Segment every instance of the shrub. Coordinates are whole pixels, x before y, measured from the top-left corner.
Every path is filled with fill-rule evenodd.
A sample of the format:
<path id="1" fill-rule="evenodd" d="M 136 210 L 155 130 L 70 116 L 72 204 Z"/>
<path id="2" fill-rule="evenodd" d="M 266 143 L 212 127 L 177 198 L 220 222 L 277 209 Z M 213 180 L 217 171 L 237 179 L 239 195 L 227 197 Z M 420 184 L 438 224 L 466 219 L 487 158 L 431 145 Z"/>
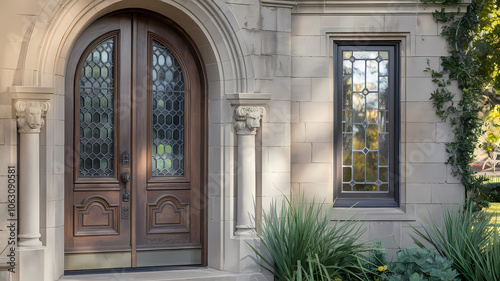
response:
<path id="1" fill-rule="evenodd" d="M 500 183 L 496 182 L 491 182 L 493 183 L 486 183 L 482 185 L 479 189 L 479 199 L 484 200 L 491 202 L 500 202 Z"/>
<path id="2" fill-rule="evenodd" d="M 401 250 L 396 253 L 396 261 L 388 263 L 386 260 L 386 252 L 381 243 L 378 241 L 370 251 L 370 255 L 364 259 L 361 259 L 363 265 L 371 280 L 380 281 L 400 281 L 410 280 L 414 281 L 421 280 L 427 280 L 431 281 L 438 280 L 457 280 L 458 272 L 450 267 L 452 262 L 447 259 L 442 257 L 438 254 L 427 249 L 405 249 Z"/>
<path id="3" fill-rule="evenodd" d="M 449 259 L 453 262 L 453 266 L 465 280 L 472 280 L 476 281 L 485 280 L 491 281 L 500 280 L 500 253 L 499 234 L 497 229 L 489 224 L 491 216 L 482 211 L 473 212 L 473 203 L 468 203 L 464 210 L 454 211 L 443 209 L 443 223 L 441 228 L 433 220 L 431 226 L 424 226 L 424 230 L 420 231 L 413 227 L 414 231 L 418 237 L 430 243 L 437 250 L 440 255 Z M 412 235 L 411 237 L 418 246 L 423 248 L 424 246 L 422 242 Z"/>
<path id="4" fill-rule="evenodd" d="M 414 281 L 420 280 L 439 281 L 447 281 L 458 280 L 458 272 L 452 268 L 452 261 L 442 257 L 436 253 L 424 248 L 423 249 L 409 248 L 397 252 L 396 256 L 397 260 L 390 264 L 388 274 L 384 274 L 384 278 L 380 278 L 380 280 L 397 281 L 411 280 Z"/>
<path id="5" fill-rule="evenodd" d="M 387 252 L 383 246 L 381 242 L 377 241 L 369 250 L 367 256 L 360 256 L 359 259 L 360 263 L 364 269 L 365 275 L 369 276 L 371 280 L 379 280 L 384 273 L 387 268 L 388 263 L 386 259 Z"/>
<path id="6" fill-rule="evenodd" d="M 262 234 L 258 236 L 262 244 L 267 250 L 272 260 L 267 258 L 265 254 L 251 246 L 252 250 L 262 259 L 261 266 L 274 274 L 276 280 L 295 280 L 299 274 L 307 273 L 314 280 L 321 280 L 326 277 L 334 279 L 338 277 L 344 280 L 362 280 L 362 269 L 358 261 L 358 254 L 367 251 L 367 245 L 357 242 L 364 231 L 356 221 L 350 220 L 342 222 L 336 222 L 330 226 L 330 218 L 333 210 L 324 211 L 324 204 L 306 204 L 303 196 L 298 200 L 286 198 L 279 209 L 274 202 L 269 211 L 264 213 L 260 226 Z M 328 274 L 324 274 L 325 269 Z"/>

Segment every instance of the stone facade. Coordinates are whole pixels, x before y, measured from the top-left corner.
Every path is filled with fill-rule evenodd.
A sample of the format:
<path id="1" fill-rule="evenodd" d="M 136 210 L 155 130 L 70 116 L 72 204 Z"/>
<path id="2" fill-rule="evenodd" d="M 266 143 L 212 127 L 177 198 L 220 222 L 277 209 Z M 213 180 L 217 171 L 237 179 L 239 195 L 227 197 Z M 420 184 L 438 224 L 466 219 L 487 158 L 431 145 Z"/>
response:
<path id="1" fill-rule="evenodd" d="M 396 208 L 339 208 L 334 212 L 339 219 L 356 212 L 367 228 L 365 239 L 380 239 L 393 254 L 399 246 L 410 247 L 409 226 L 427 222 L 429 216 L 440 220 L 441 204 L 457 204 L 463 199 L 463 187 L 444 163 L 446 159 L 445 143 L 452 138 L 451 130 L 435 113 L 429 98 L 434 86 L 428 73 L 423 73 L 428 59 L 432 68 L 439 69 L 439 57 L 447 54 L 446 41 L 439 35 L 440 27 L 431 17 L 435 7 L 423 5 L 418 0 L 356 1 L 327 0 L 323 1 L 247 0 L 17 0 L 2 4 L 0 36 L 0 125 L 0 245 L 6 246 L 9 237 L 8 166 L 15 166 L 19 172 L 34 165 L 40 170 L 35 174 L 19 174 L 20 190 L 24 179 L 35 179 L 39 184 L 39 211 L 34 210 L 35 217 L 23 217 L 27 209 L 19 211 L 19 225 L 39 226 L 41 246 L 31 245 L 17 248 L 16 273 L 8 274 L 8 249 L 0 255 L 0 277 L 10 276 L 12 280 L 59 280 L 64 273 L 64 224 L 65 86 L 66 67 L 73 44 L 86 27 L 102 16 L 121 9 L 136 8 L 153 11 L 172 19 L 192 38 L 201 56 L 207 79 L 207 177 L 206 188 L 208 268 L 235 273 L 239 281 L 272 279 L 256 265 L 247 242 L 254 243 L 252 223 L 242 212 L 255 212 L 257 220 L 273 200 L 279 200 L 291 193 L 305 192 L 307 199 L 320 199 L 333 204 L 334 134 L 334 43 L 343 40 L 390 40 L 400 42 L 401 81 L 400 86 L 400 206 Z M 29 152 L 39 152 L 39 161 L 34 161 L 21 150 L 27 126 L 39 136 L 39 145 Z M 30 112 L 25 107 L 38 114 L 32 123 L 22 115 Z M 27 261 L 34 258 L 40 261 L 36 267 Z M 18 203 L 30 196 L 18 194 Z M 255 181 L 241 181 L 244 175 Z M 26 100 L 24 107 L 19 104 L 21 99 Z"/>

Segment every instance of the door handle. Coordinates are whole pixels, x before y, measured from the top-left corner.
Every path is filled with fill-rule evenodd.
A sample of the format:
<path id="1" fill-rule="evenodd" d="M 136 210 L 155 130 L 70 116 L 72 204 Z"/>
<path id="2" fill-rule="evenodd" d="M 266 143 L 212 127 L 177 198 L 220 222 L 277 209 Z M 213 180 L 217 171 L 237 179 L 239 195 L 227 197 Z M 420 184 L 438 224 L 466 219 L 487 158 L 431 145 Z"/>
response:
<path id="1" fill-rule="evenodd" d="M 120 176 L 121 180 L 125 183 L 128 183 L 131 179 L 131 175 L 129 171 L 125 171 L 123 172 L 122 172 Z"/>
<path id="2" fill-rule="evenodd" d="M 131 175 L 129 171 L 127 170 L 125 171 L 123 171 L 120 175 L 121 180 L 126 184 L 126 183 L 130 182 L 131 178 Z M 128 202 L 130 196 L 125 184 L 122 196 L 122 201 L 124 202 Z"/>

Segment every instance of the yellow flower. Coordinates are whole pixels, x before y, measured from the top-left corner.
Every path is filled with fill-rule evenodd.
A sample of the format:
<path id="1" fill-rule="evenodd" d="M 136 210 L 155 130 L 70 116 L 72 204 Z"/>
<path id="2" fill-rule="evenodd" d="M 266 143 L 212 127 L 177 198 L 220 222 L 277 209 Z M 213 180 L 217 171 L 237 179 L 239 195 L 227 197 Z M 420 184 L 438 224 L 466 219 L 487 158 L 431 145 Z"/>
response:
<path id="1" fill-rule="evenodd" d="M 379 281 L 380 280 L 378 276 L 374 276 L 374 281 Z"/>
<path id="2" fill-rule="evenodd" d="M 378 269 L 381 273 L 382 272 L 386 270 L 387 270 L 387 265 L 383 266 L 379 266 Z"/>

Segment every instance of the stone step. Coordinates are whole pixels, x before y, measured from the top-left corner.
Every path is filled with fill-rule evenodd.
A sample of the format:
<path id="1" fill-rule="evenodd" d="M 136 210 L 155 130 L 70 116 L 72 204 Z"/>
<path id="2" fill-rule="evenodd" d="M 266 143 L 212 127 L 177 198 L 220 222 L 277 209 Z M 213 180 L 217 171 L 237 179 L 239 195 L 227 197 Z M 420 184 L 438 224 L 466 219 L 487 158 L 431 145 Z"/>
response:
<path id="1" fill-rule="evenodd" d="M 198 269 L 174 270 L 153 271 L 137 272 L 119 272 L 119 270 L 115 270 L 114 272 L 100 273 L 91 274 L 73 275 L 64 276 L 59 279 L 61 281 L 185 281 L 189 280 L 198 281 L 236 281 L 238 275 L 232 273 L 219 271 L 214 269 L 206 268 L 200 268 Z"/>

